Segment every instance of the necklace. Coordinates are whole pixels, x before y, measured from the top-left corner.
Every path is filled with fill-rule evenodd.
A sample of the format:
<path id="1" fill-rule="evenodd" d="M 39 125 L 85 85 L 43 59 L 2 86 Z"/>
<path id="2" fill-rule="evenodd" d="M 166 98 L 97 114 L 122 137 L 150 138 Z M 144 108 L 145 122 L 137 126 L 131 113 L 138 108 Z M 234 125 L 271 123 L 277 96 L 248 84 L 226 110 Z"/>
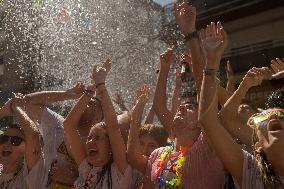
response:
<path id="1" fill-rule="evenodd" d="M 186 154 L 188 153 L 189 149 L 189 147 L 181 147 L 181 149 L 178 153 L 178 158 L 175 163 L 172 164 L 170 169 L 167 169 L 171 171 L 175 174 L 175 177 L 170 180 L 168 180 L 164 177 L 162 173 L 165 169 L 166 163 L 165 159 L 172 153 L 174 149 L 173 145 L 167 147 L 166 151 L 162 153 L 160 157 L 157 161 L 157 169 L 155 173 L 156 174 L 157 182 L 158 182 L 160 187 L 167 186 L 165 187 L 176 188 L 182 185 L 183 183 L 184 176 L 184 172 L 183 170 L 186 160 Z"/>
<path id="2" fill-rule="evenodd" d="M 3 181 L 4 182 L 0 184 L 1 189 L 2 188 L 7 188 L 5 189 L 9 188 L 11 183 L 14 182 L 23 170 L 23 168 L 20 169 L 20 170 L 15 173 L 11 174 L 13 175 L 12 178 L 11 178 L 7 180 Z"/>

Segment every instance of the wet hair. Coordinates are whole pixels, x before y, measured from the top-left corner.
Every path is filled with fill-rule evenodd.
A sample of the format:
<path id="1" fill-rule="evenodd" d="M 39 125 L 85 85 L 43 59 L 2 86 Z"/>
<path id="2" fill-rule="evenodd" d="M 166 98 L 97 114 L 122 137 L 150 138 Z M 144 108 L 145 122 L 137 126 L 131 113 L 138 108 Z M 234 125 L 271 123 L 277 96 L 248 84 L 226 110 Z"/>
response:
<path id="1" fill-rule="evenodd" d="M 98 177 L 97 181 L 94 186 L 95 189 L 98 186 L 102 187 L 103 185 L 105 176 L 107 176 L 107 183 L 108 189 L 112 189 L 112 181 L 111 166 L 113 162 L 113 159 L 112 154 L 109 160 L 106 165 L 105 164 L 102 168 L 102 171 L 98 173 Z M 96 124 L 91 128 L 102 128 L 106 130 L 106 126 L 105 122 L 101 122 Z"/>
<path id="2" fill-rule="evenodd" d="M 11 116 L 7 116 L 0 119 L 0 130 L 4 132 L 6 130 L 10 128 L 13 128 L 18 130 L 22 133 L 21 127 L 20 126 L 17 122 L 15 118 L 16 117 Z"/>
<path id="3" fill-rule="evenodd" d="M 79 127 L 83 127 L 90 126 L 92 122 L 92 120 L 90 119 L 85 120 L 87 119 L 83 116 L 82 115 L 79 121 L 78 126 Z M 93 105 L 98 106 L 99 106 L 101 110 L 102 110 L 101 99 L 100 101 L 97 97 L 93 97 L 90 101 L 88 105 L 95 106 Z M 104 118 L 104 114 L 103 111 L 101 111 L 101 117 L 99 121 L 100 122 L 102 122 Z M 95 115 L 93 116 L 97 116 L 99 115 Z"/>
<path id="4" fill-rule="evenodd" d="M 159 147 L 166 146 L 167 146 L 167 144 L 168 134 L 164 128 L 164 127 L 159 126 L 152 124 L 146 124 L 142 126 L 139 131 L 139 137 L 141 138 L 143 136 L 147 135 L 153 137 L 156 142 L 158 143 Z"/>
<path id="5" fill-rule="evenodd" d="M 102 188 L 104 181 L 105 176 L 107 176 L 107 183 L 108 189 L 112 189 L 112 179 L 111 166 L 113 162 L 113 158 L 111 157 L 109 161 L 108 161 L 106 165 L 103 166 L 102 171 L 98 173 L 98 177 L 97 181 L 94 186 L 94 188 L 98 186 L 100 186 L 100 188 Z"/>
<path id="6" fill-rule="evenodd" d="M 253 118 L 254 117 L 261 114 L 262 113 L 259 113 L 255 114 L 249 119 L 248 124 L 253 130 L 252 140 L 253 144 L 253 154 L 257 162 L 261 177 L 262 181 L 263 184 L 265 189 L 277 189 L 280 183 L 279 177 L 276 175 L 271 165 L 268 161 L 266 156 L 264 152 L 262 150 L 260 153 L 256 151 L 255 145 L 259 140 L 258 136 L 257 135 L 257 125 L 254 123 Z"/>
<path id="7" fill-rule="evenodd" d="M 276 108 L 276 107 L 284 109 L 284 88 L 277 90 L 272 92 L 267 98 L 267 100 L 265 104 L 265 108 L 267 109 L 272 108 Z"/>

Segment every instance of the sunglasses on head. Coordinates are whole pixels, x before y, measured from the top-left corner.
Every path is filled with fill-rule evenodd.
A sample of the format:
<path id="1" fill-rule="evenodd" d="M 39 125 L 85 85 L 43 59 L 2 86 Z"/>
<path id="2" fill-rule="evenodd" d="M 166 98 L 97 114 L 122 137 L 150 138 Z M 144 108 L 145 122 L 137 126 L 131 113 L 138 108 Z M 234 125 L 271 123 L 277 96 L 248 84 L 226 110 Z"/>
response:
<path id="1" fill-rule="evenodd" d="M 3 135 L 1 136 L 0 137 L 0 144 L 3 144 L 9 141 L 13 146 L 18 146 L 25 140 L 20 137 L 16 136 L 11 136 Z"/>
<path id="2" fill-rule="evenodd" d="M 274 112 L 270 112 L 266 114 L 262 114 L 258 115 L 253 118 L 255 124 L 259 125 L 260 126 L 267 126 L 267 125 L 270 120 L 272 116 L 276 116 L 278 119 L 283 120 L 284 120 L 284 112 L 282 111 L 276 111 Z"/>

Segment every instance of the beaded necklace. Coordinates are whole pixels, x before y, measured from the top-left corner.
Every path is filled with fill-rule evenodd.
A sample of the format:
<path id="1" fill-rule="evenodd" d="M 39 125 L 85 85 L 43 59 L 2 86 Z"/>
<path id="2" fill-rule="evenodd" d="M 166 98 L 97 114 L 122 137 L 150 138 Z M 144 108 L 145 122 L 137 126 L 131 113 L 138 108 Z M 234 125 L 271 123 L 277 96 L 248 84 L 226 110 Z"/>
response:
<path id="1" fill-rule="evenodd" d="M 172 164 L 170 170 L 177 176 L 169 181 L 165 179 L 162 175 L 163 170 L 165 170 L 164 168 L 166 165 L 165 159 L 172 153 L 174 149 L 173 145 L 167 147 L 166 151 L 162 153 L 160 157 L 157 161 L 157 169 L 155 173 L 156 174 L 157 182 L 159 183 L 159 187 L 163 187 L 163 186 L 172 188 L 176 188 L 182 185 L 184 180 L 184 174 L 183 169 L 185 165 L 186 159 L 186 154 L 188 153 L 189 149 L 189 147 L 181 147 L 181 150 L 177 153 L 179 153 L 178 158 L 176 162 Z"/>

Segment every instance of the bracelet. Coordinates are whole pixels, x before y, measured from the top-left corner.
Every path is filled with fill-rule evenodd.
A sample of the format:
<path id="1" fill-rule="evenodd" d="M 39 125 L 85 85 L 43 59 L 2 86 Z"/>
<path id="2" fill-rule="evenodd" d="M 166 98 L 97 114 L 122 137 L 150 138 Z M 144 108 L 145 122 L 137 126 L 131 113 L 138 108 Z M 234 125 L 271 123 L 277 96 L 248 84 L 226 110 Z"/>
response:
<path id="1" fill-rule="evenodd" d="M 95 92 L 91 90 L 84 90 L 84 92 L 83 93 L 89 97 L 92 98 Z"/>
<path id="2" fill-rule="evenodd" d="M 198 37 L 199 39 L 198 34 L 196 30 L 193 32 L 189 33 L 184 36 L 186 42 L 190 40 L 195 38 L 198 39 Z"/>
<path id="3" fill-rule="evenodd" d="M 102 85 L 105 85 L 105 83 L 99 83 L 98 85 L 97 83 L 95 87 L 97 88 Z"/>

